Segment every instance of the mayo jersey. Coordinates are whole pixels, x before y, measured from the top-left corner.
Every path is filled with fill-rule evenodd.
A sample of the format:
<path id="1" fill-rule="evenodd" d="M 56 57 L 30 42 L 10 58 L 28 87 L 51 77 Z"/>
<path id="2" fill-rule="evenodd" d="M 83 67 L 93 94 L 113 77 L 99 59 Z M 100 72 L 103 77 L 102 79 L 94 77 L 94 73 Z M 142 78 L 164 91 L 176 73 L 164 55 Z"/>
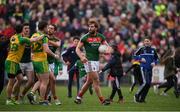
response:
<path id="1" fill-rule="evenodd" d="M 48 39 L 47 36 L 44 36 L 43 39 L 40 40 L 36 42 L 34 42 L 31 44 L 32 52 L 32 60 L 35 61 L 43 61 L 47 60 L 47 54 L 43 49 L 43 44 L 47 44 L 48 43 Z M 34 34 L 33 34 L 31 38 L 36 38 L 40 37 L 43 33 L 38 32 Z"/>
<path id="2" fill-rule="evenodd" d="M 25 43 L 29 45 L 30 45 L 30 41 L 29 38 L 23 37 L 19 34 L 17 34 L 13 35 L 10 39 L 10 49 L 8 53 L 7 59 L 6 60 L 12 61 L 18 63 L 19 63 L 21 59 L 24 52 L 25 47 Z"/>

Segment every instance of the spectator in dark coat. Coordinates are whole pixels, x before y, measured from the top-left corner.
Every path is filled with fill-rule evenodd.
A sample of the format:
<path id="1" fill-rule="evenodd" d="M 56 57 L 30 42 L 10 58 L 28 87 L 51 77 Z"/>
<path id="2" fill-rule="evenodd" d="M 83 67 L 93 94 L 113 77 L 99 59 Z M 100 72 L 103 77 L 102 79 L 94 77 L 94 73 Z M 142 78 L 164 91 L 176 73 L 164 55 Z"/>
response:
<path id="1" fill-rule="evenodd" d="M 6 36 L 0 35 L 0 95 L 3 89 L 4 83 L 5 69 L 5 60 L 7 56 L 8 50 L 9 41 L 8 38 L 4 37 Z"/>
<path id="2" fill-rule="evenodd" d="M 105 66 L 100 72 L 100 74 L 101 74 L 107 70 L 110 69 L 110 71 L 109 76 L 113 77 L 113 79 L 111 83 L 112 85 L 112 90 L 111 94 L 109 98 L 110 101 L 112 101 L 117 91 L 119 98 L 118 102 L 120 103 L 124 103 L 124 101 L 121 90 L 120 85 L 120 80 L 123 75 L 123 70 L 122 66 L 121 55 L 119 51 L 118 50 L 117 45 L 113 44 L 115 45 L 112 45 L 112 52 L 111 50 L 112 54 L 111 59 L 109 61 Z"/>
<path id="3" fill-rule="evenodd" d="M 176 70 L 174 58 L 174 54 L 175 54 L 172 50 L 168 50 L 170 51 L 166 51 L 168 52 L 162 57 L 161 62 L 164 66 L 165 64 L 164 76 L 167 81 L 167 82 L 164 83 L 159 86 L 158 85 L 158 89 L 162 88 L 166 88 L 161 94 L 161 95 L 165 95 L 165 96 L 167 95 L 166 92 L 173 87 L 174 87 L 175 90 L 174 91 L 175 96 L 178 98 L 179 96 L 177 87 L 177 83 Z"/>

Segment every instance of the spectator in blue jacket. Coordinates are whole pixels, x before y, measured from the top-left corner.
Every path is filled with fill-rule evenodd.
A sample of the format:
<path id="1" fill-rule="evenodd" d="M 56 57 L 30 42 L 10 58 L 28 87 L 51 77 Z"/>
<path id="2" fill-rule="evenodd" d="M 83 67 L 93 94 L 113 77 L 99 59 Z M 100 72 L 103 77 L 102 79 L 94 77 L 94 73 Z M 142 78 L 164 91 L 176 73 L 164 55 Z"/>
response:
<path id="1" fill-rule="evenodd" d="M 143 82 L 139 88 L 138 92 L 136 93 L 134 97 L 134 101 L 140 103 L 144 103 L 145 101 L 145 99 L 147 95 L 151 85 L 152 75 L 152 70 L 153 66 L 155 66 L 158 62 L 159 58 L 158 60 L 158 56 L 157 53 L 154 47 L 153 49 L 151 46 L 151 40 L 147 38 L 145 38 L 143 42 L 144 46 L 138 49 L 135 53 L 139 58 L 141 70 L 141 74 L 142 76 Z"/>

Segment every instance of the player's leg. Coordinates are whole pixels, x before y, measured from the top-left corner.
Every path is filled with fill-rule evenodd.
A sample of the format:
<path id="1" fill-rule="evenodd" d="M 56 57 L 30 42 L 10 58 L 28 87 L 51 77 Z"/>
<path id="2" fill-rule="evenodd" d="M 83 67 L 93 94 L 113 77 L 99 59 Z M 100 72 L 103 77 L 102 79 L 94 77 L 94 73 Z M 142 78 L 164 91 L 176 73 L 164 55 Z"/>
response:
<path id="1" fill-rule="evenodd" d="M 34 83 L 34 74 L 33 67 L 32 63 L 27 63 L 26 66 L 27 69 L 25 71 L 27 78 L 27 82 L 23 90 L 22 89 L 22 94 L 21 94 L 23 98 L 27 92 L 32 86 Z"/>
<path id="2" fill-rule="evenodd" d="M 35 76 L 37 79 L 35 83 L 32 87 L 31 91 L 27 94 L 27 97 L 31 105 L 32 104 L 36 104 L 35 97 L 34 99 L 35 95 L 35 93 L 38 89 L 39 91 L 40 83 L 40 79 L 38 75 L 35 75 Z"/>
<path id="3" fill-rule="evenodd" d="M 81 103 L 81 99 L 82 97 L 88 89 L 89 87 L 92 83 L 92 81 L 91 77 L 87 74 L 87 79 L 85 83 L 84 83 L 77 96 L 74 102 L 77 104 L 80 104 Z"/>
<path id="4" fill-rule="evenodd" d="M 46 99 L 45 98 L 45 96 L 46 92 L 49 81 L 49 73 L 44 73 L 39 75 L 40 79 L 40 96 L 43 103 Z"/>
<path id="5" fill-rule="evenodd" d="M 19 97 L 20 89 L 23 79 L 23 77 L 22 73 L 18 73 L 18 75 L 16 77 L 16 81 L 13 87 L 13 93 L 12 94 L 15 100 L 17 101 Z"/>
<path id="6" fill-rule="evenodd" d="M 16 104 L 11 98 L 12 93 L 15 80 L 16 74 L 17 76 L 17 72 L 19 69 L 19 65 L 20 64 L 16 63 L 6 60 L 5 63 L 5 69 L 8 74 L 9 81 L 8 82 L 6 90 L 7 94 L 7 98 L 6 103 L 8 105 L 12 105 Z"/>
<path id="7" fill-rule="evenodd" d="M 6 106 L 7 105 L 14 105 L 14 103 L 12 99 L 11 98 L 12 91 L 15 80 L 15 75 L 13 74 L 8 74 L 9 81 L 8 82 L 6 90 L 7 94 Z"/>
<path id="8" fill-rule="evenodd" d="M 54 99 L 56 105 L 61 105 L 61 103 L 58 98 L 56 94 L 56 79 L 53 72 L 50 72 L 50 77 L 49 82 L 50 80 L 49 84 L 50 82 L 50 89 Z"/>

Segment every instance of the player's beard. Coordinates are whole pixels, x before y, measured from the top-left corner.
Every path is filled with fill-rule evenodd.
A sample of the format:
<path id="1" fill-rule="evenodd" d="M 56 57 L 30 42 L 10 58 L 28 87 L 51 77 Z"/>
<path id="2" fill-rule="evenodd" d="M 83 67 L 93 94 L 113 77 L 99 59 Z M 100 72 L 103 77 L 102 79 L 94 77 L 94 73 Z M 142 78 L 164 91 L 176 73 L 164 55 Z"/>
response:
<path id="1" fill-rule="evenodd" d="M 90 31 L 89 32 L 91 35 L 95 35 L 96 33 L 96 31 Z"/>

